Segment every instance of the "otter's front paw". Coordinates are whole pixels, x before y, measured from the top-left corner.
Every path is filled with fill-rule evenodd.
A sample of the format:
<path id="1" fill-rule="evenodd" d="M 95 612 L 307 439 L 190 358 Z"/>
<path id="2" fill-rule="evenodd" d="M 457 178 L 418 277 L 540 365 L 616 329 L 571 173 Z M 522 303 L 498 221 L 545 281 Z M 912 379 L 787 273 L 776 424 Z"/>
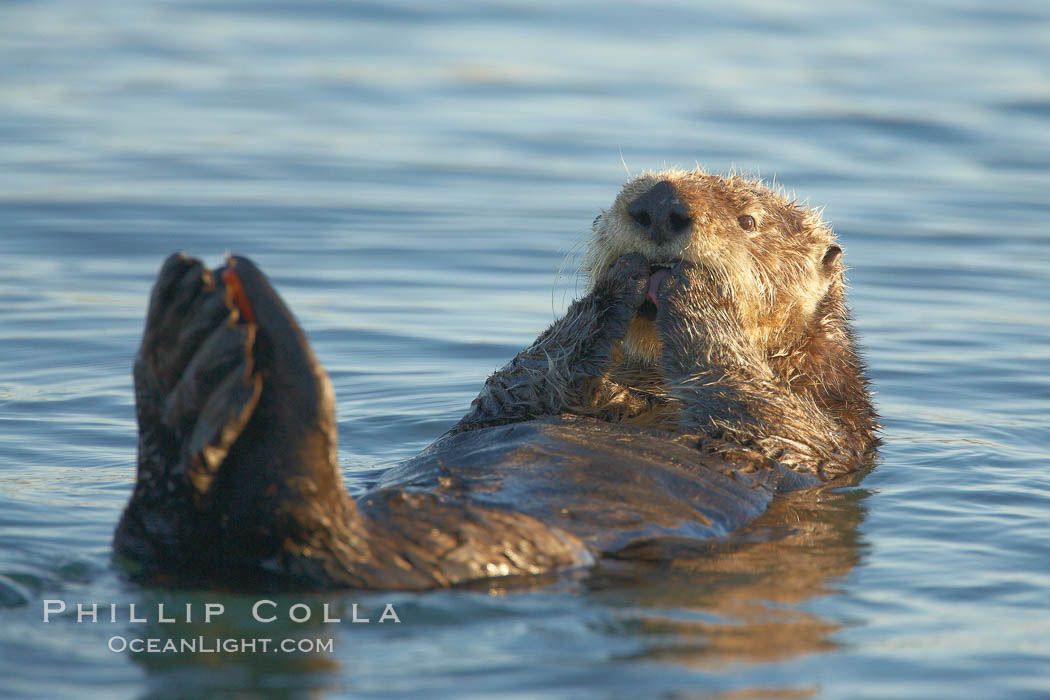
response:
<path id="1" fill-rule="evenodd" d="M 648 262 L 644 256 L 638 253 L 630 253 L 619 258 L 610 264 L 605 276 L 595 289 L 595 299 L 603 306 L 600 310 L 609 315 L 607 322 L 611 322 L 625 332 L 630 320 L 645 301 L 649 284 L 650 270 Z"/>
<path id="2" fill-rule="evenodd" d="M 718 285 L 701 277 L 699 270 L 690 263 L 680 262 L 668 271 L 659 284 L 657 321 L 662 342 L 662 364 L 666 377 L 681 377 L 695 373 L 706 360 L 711 334 L 707 327 L 712 318 L 720 316 L 719 309 L 723 304 L 721 299 L 723 295 Z"/>
<path id="3" fill-rule="evenodd" d="M 631 321 L 644 300 L 648 282 L 648 264 L 640 254 L 628 254 L 614 261 L 590 295 L 576 302 L 566 316 L 564 328 L 570 334 L 561 342 L 577 348 L 569 366 L 583 377 L 592 378 L 603 375 L 608 369 L 619 344 L 623 340 Z"/>
<path id="4" fill-rule="evenodd" d="M 605 281 L 609 286 L 609 290 L 620 301 L 630 307 L 637 308 L 645 299 L 650 273 L 650 267 L 646 258 L 641 253 L 630 253 L 619 258 L 610 264 Z"/>
<path id="5" fill-rule="evenodd" d="M 731 287 L 708 271 L 683 261 L 671 269 L 660 283 L 657 321 L 663 346 L 661 362 L 666 378 L 681 378 L 711 371 L 721 374 L 730 369 L 746 368 L 757 361 L 749 335 L 744 327 Z"/>

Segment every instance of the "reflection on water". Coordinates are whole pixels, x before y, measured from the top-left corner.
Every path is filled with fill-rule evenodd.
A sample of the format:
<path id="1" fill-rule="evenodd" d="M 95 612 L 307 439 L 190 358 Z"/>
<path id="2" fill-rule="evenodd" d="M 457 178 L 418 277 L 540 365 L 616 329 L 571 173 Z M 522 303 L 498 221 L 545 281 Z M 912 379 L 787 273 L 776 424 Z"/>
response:
<path id="1" fill-rule="evenodd" d="M 476 585 L 472 591 L 420 594 L 347 592 L 318 595 L 253 595 L 116 586 L 95 572 L 84 587 L 73 587 L 55 597 L 69 602 L 69 609 L 52 622 L 58 636 L 111 660 L 124 656 L 144 673 L 145 697 L 220 697 L 235 690 L 326 694 L 334 691 L 377 692 L 396 677 L 407 687 L 436 683 L 452 692 L 462 674 L 482 674 L 490 691 L 526 691 L 537 680 L 514 672 L 503 679 L 492 675 L 507 662 L 509 649 L 528 663 L 549 662 L 571 649 L 591 647 L 594 662 L 615 670 L 616 683 L 673 688 L 683 680 L 675 674 L 658 683 L 649 676 L 667 668 L 690 669 L 712 679 L 712 687 L 720 687 L 717 676 L 742 664 L 782 663 L 837 648 L 834 636 L 844 623 L 808 610 L 807 600 L 841 591 L 841 580 L 860 562 L 864 548 L 856 529 L 864 516 L 865 490 L 820 488 L 787 496 L 732 540 L 684 550 L 674 563 L 645 561 L 644 553 L 630 562 L 608 562 L 595 575 Z M 222 651 L 222 640 L 305 641 L 307 650 L 289 653 Z M 191 641 L 209 649 L 170 653 L 132 653 L 123 646 L 132 639 L 155 640 L 156 648 Z M 755 690 L 757 697 L 810 697 L 809 686 L 794 683 Z M 99 603 L 99 623 L 77 625 L 75 602 Z M 599 676 L 574 672 L 558 681 L 590 687 Z M 388 604 L 396 610 L 400 623 L 378 623 Z M 205 623 L 204 614 L 207 605 L 223 605 L 223 612 Z M 441 647 L 447 642 L 466 650 L 452 660 Z M 557 640 L 551 651 L 537 644 L 537 635 Z M 129 602 L 146 624 L 129 623 Z M 116 623 L 107 620 L 110 602 L 117 602 Z M 324 623 L 326 614 L 340 623 Z M 41 625 L 27 625 L 36 635 Z M 157 622 L 161 615 L 175 622 Z"/>
<path id="2" fill-rule="evenodd" d="M 435 4 L 207 0 L 183 2 L 0 2 L 0 676 L 3 697 L 228 697 L 243 688 L 276 695 L 536 696 L 907 697 L 1025 698 L 1047 696 L 1050 480 L 1046 417 L 1050 412 L 1050 229 L 1049 8 L 1032 2 L 809 3 L 805 8 L 754 0 L 729 5 L 523 2 Z M 152 278 L 166 254 L 184 248 L 215 263 L 227 248 L 256 258 L 294 308 L 337 388 L 341 463 L 355 488 L 426 445 L 460 417 L 486 375 L 536 336 L 581 288 L 573 266 L 591 221 L 631 171 L 698 162 L 712 170 L 761 172 L 824 210 L 843 241 L 855 314 L 886 428 L 880 464 L 856 489 L 811 492 L 782 499 L 744 534 L 696 551 L 665 541 L 680 557 L 671 568 L 644 561 L 610 563 L 593 577 L 425 594 L 332 594 L 309 604 L 397 606 L 402 625 L 333 625 L 333 651 L 301 655 L 137 655 L 107 651 L 110 636 L 143 632 L 137 625 L 39 621 L 42 599 L 150 604 L 220 598 L 231 612 L 208 633 L 255 634 L 248 597 L 141 588 L 123 580 L 111 563 L 110 534 L 130 490 L 136 443 L 130 371 Z M 151 625 L 165 639 L 197 633 L 199 624 Z M 283 636 L 315 635 L 315 627 L 273 623 Z"/>
<path id="3" fill-rule="evenodd" d="M 389 604 L 404 624 L 461 628 L 461 635 L 478 624 L 498 630 L 516 627 L 521 619 L 539 619 L 542 625 L 558 619 L 567 596 L 599 614 L 591 618 L 593 625 L 584 632 L 592 644 L 608 646 L 609 663 L 686 667 L 713 674 L 738 664 L 777 663 L 837 648 L 833 636 L 843 625 L 806 609 L 806 600 L 838 591 L 838 582 L 862 559 L 857 527 L 864 515 L 864 490 L 820 488 L 786 496 L 732 541 L 697 547 L 674 561 L 608 562 L 595 574 L 537 580 L 476 583 L 472 592 L 446 593 L 412 597 L 412 605 L 404 605 L 406 594 L 234 595 L 211 592 L 141 590 L 134 599 L 140 614 L 150 619 L 144 626 L 126 626 L 118 634 L 155 639 L 161 649 L 167 641 L 200 640 L 209 649 L 221 646 L 221 640 L 303 641 L 307 653 L 244 653 L 239 651 L 172 654 L 127 653 L 146 672 L 157 697 L 164 697 L 163 688 L 175 678 L 196 697 L 208 697 L 235 689 L 273 691 L 293 677 L 296 691 L 336 690 L 359 669 L 352 648 L 382 624 L 396 625 L 393 621 L 379 622 Z M 811 697 L 816 693 L 811 687 L 753 689 L 759 697 Z M 223 604 L 224 612 L 205 624 L 203 614 L 206 604 Z M 157 624 L 158 604 L 175 623 Z M 186 605 L 192 606 L 193 621 L 186 622 Z M 735 691 L 719 697 L 747 697 Z"/>
<path id="4" fill-rule="evenodd" d="M 782 661 L 801 655 L 832 649 L 837 645 L 831 637 L 842 625 L 805 609 L 807 599 L 836 591 L 836 582 L 859 562 L 862 548 L 856 530 L 864 515 L 864 490 L 834 492 L 821 488 L 785 496 L 731 542 L 713 543 L 707 551 L 676 560 L 669 566 L 659 565 L 643 579 L 617 575 L 591 584 L 603 599 L 613 601 L 627 590 L 634 605 L 642 606 L 620 623 L 625 632 L 651 641 L 635 658 L 677 663 L 713 671 L 734 663 Z"/>

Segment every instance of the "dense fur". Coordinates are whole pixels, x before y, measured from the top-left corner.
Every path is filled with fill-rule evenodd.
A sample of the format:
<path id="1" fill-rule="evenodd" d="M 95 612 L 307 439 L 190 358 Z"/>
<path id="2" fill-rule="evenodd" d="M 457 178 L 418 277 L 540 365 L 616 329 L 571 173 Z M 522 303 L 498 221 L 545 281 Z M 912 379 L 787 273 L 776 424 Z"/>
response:
<path id="1" fill-rule="evenodd" d="M 589 291 L 530 346 L 488 379 L 469 411 L 447 435 L 355 502 L 344 490 L 337 462 L 334 399 L 330 383 L 289 310 L 259 270 L 243 257 L 214 272 L 182 254 L 170 257 L 159 274 L 135 368 L 139 445 L 138 483 L 116 533 L 115 547 L 146 580 L 169 576 L 265 587 L 431 588 L 495 576 L 530 575 L 589 565 L 597 558 L 644 550 L 653 537 L 711 538 L 726 534 L 759 514 L 775 494 L 857 470 L 875 445 L 875 418 L 848 322 L 840 249 L 818 214 L 744 178 L 671 171 L 648 173 L 630 182 L 596 221 L 588 256 Z M 672 227 L 648 226 L 640 205 L 673 208 Z"/>
<path id="2" fill-rule="evenodd" d="M 592 289 L 530 347 L 490 379 L 459 428 L 566 412 L 702 435 L 701 446 L 722 450 L 743 447 L 824 479 L 856 469 L 874 442 L 875 418 L 849 322 L 840 247 L 818 214 L 749 179 L 678 170 L 644 174 L 627 184 L 612 205 L 596 219 L 585 266 Z M 657 243 L 643 235 L 628 213 L 629 204 L 658 183 L 666 181 L 691 215 L 692 226 L 674 239 Z M 653 266 L 671 268 L 661 287 L 662 304 L 655 320 L 634 312 Z M 589 342 L 601 348 L 581 363 L 579 348 Z M 744 231 L 738 220 L 744 214 L 753 218 L 754 230 Z M 607 337 L 620 338 L 626 314 L 629 318 L 622 344 L 608 342 Z"/>

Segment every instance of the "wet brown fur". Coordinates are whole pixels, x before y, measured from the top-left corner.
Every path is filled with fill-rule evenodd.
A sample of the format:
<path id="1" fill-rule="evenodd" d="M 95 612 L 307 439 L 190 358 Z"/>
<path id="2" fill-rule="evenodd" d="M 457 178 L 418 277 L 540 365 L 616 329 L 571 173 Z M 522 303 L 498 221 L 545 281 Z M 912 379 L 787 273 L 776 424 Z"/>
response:
<path id="1" fill-rule="evenodd" d="M 579 346 L 595 329 L 594 316 L 605 313 L 600 304 L 589 311 L 574 305 L 566 316 L 572 324 L 556 324 L 533 346 L 492 377 L 464 424 L 483 423 L 508 413 L 504 404 L 494 411 L 486 395 L 511 383 L 522 383 L 521 368 L 536 364 L 534 354 L 540 349 L 548 369 L 532 367 L 543 379 L 526 383 L 536 389 L 536 406 L 519 386 L 515 412 L 532 416 L 552 413 L 548 397 L 557 396 L 560 411 L 699 435 L 707 447 L 724 451 L 742 447 L 824 479 L 857 469 L 875 443 L 875 414 L 850 325 L 841 251 L 831 230 L 817 212 L 750 178 L 671 170 L 645 173 L 627 183 L 610 207 L 595 220 L 584 269 L 590 281 L 590 296 L 602 298 L 601 290 L 616 282 L 617 261 L 629 255 L 642 256 L 649 266 L 674 267 L 708 290 L 692 304 L 674 304 L 674 323 L 633 315 L 620 344 L 605 353 L 611 360 L 599 377 L 591 370 L 556 361 L 560 350 Z M 659 245 L 646 238 L 627 212 L 631 202 L 662 180 L 670 183 L 694 221 L 688 233 Z M 668 359 L 664 341 L 670 333 L 675 339 L 677 359 Z M 745 232 L 737 219 L 744 214 L 754 217 L 755 230 Z M 673 295 L 674 280 L 662 287 Z"/>
<path id="2" fill-rule="evenodd" d="M 752 180 L 676 170 L 644 174 L 628 183 L 595 223 L 587 264 L 591 287 L 548 330 L 487 380 L 465 416 L 449 433 L 356 500 L 345 491 L 338 463 L 334 394 L 300 327 L 261 271 L 245 258 L 231 258 L 223 275 L 212 274 L 199 260 L 172 254 L 159 273 L 134 371 L 139 432 L 138 482 L 115 534 L 114 546 L 141 579 L 271 588 L 434 588 L 497 576 L 527 576 L 592 565 L 597 557 L 628 558 L 664 537 L 698 542 L 725 536 L 761 513 L 776 495 L 859 469 L 875 444 L 875 417 L 849 324 L 840 251 L 819 215 Z M 629 203 L 660 181 L 667 181 L 691 215 L 692 227 L 662 246 L 650 242 L 627 213 Z M 659 286 L 656 318 L 642 315 L 655 266 L 669 269 Z M 227 274 L 240 282 L 244 301 L 222 286 Z M 737 219 L 745 213 L 756 219 L 755 231 L 744 231 Z"/>
<path id="3" fill-rule="evenodd" d="M 740 341 L 749 350 L 750 374 L 769 374 L 771 390 L 794 394 L 804 406 L 828 417 L 832 430 L 830 436 L 825 425 L 803 426 L 795 437 L 800 443 L 830 438 L 845 452 L 836 464 L 822 464 L 827 476 L 856 468 L 874 442 L 875 417 L 861 363 L 857 355 L 845 300 L 844 264 L 834 234 L 818 213 L 755 180 L 736 175 L 724 177 L 699 171 L 672 171 L 646 173 L 626 185 L 611 207 L 595 223 L 586 269 L 593 280 L 601 279 L 610 260 L 629 252 L 642 252 L 652 263 L 681 260 L 695 264 L 707 277 L 726 287 L 747 338 L 706 338 L 705 344 L 726 345 Z M 676 193 L 692 213 L 695 222 L 690 236 L 660 249 L 639 236 L 625 208 L 632 199 L 660 180 L 672 182 Z M 627 365 L 613 371 L 612 378 L 632 386 L 651 387 L 657 380 L 662 342 L 657 324 L 637 315 L 623 343 Z M 753 231 L 744 231 L 737 219 L 747 213 L 757 222 Z M 705 330 L 732 334 L 731 327 L 706 323 Z M 762 440 L 741 430 L 743 441 Z"/>

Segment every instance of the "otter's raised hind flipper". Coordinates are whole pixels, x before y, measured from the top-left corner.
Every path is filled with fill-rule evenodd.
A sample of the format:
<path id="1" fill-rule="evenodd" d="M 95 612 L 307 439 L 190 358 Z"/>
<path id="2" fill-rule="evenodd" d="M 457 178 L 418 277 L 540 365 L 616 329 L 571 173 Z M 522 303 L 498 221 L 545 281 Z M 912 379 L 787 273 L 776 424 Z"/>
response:
<path id="1" fill-rule="evenodd" d="M 209 550 L 205 541 L 246 518 L 270 520 L 273 504 L 266 500 L 280 490 L 282 505 L 296 494 L 287 482 L 298 476 L 326 490 L 343 491 L 335 466 L 334 404 L 330 385 L 290 312 L 252 262 L 232 257 L 225 268 L 211 272 L 200 261 L 178 253 L 165 260 L 152 293 L 146 326 L 134 369 L 139 438 L 137 487 L 114 540 L 118 551 L 143 564 L 181 565 Z M 240 439 L 247 430 L 251 439 Z M 212 507 L 217 498 L 223 507 Z"/>
<path id="2" fill-rule="evenodd" d="M 137 417 L 139 425 L 138 471 L 134 495 L 118 528 L 115 540 L 116 549 L 139 563 L 180 563 L 184 542 L 202 529 L 202 519 L 193 507 L 210 482 L 210 473 L 250 418 L 261 391 L 250 360 L 255 330 L 249 325 L 238 323 L 238 313 L 231 310 L 214 274 L 195 259 L 177 253 L 165 260 L 152 293 L 145 330 L 134 366 Z"/>
<path id="3" fill-rule="evenodd" d="M 296 320 L 261 271 L 246 258 L 231 257 L 224 268 L 211 272 L 195 259 L 175 254 L 164 263 L 153 292 L 143 340 L 134 368 L 139 426 L 139 460 L 137 485 L 115 535 L 115 550 L 131 562 L 145 581 L 173 577 L 190 582 L 212 581 L 247 588 L 319 588 L 342 587 L 423 589 L 448 586 L 479 578 L 534 574 L 590 564 L 591 555 L 577 538 L 528 515 L 473 502 L 469 493 L 419 494 L 396 488 L 370 493 L 359 509 L 346 492 L 338 467 L 333 390 Z"/>

